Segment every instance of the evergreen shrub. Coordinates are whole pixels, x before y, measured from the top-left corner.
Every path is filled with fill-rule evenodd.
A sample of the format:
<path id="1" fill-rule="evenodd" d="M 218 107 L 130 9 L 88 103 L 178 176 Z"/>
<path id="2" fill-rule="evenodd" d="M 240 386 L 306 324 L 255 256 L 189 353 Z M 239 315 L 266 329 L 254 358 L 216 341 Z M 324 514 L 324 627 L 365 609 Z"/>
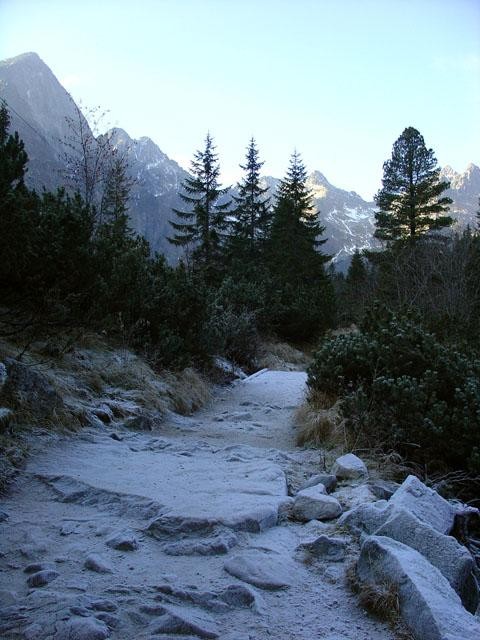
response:
<path id="1" fill-rule="evenodd" d="M 377 311 L 368 314 L 360 331 L 324 340 L 309 370 L 308 385 L 312 391 L 321 391 L 342 397 L 342 410 L 349 431 L 356 442 L 395 450 L 410 459 L 435 468 L 452 467 L 480 473 L 480 361 L 450 345 L 442 344 L 434 334 L 427 332 L 415 319 Z"/>

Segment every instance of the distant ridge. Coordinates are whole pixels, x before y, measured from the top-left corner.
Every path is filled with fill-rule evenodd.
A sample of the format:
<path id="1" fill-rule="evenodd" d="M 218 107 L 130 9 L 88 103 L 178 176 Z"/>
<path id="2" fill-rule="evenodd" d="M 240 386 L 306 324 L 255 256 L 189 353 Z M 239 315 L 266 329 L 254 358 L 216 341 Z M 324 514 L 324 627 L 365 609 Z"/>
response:
<path id="1" fill-rule="evenodd" d="M 30 160 L 27 177 L 28 184 L 37 189 L 53 189 L 63 184 L 64 148 L 61 142 L 70 133 L 65 118 L 75 118 L 77 114 L 75 102 L 50 69 L 37 53 L 29 52 L 0 62 L 0 97 L 6 101 L 11 110 L 12 128 L 18 131 L 25 143 Z M 148 239 L 154 250 L 164 252 L 172 263 L 178 259 L 179 253 L 166 239 L 171 233 L 169 221 L 173 216 L 172 209 L 184 206 L 177 193 L 188 173 L 171 159 L 147 136 L 134 140 L 121 127 L 111 130 L 113 143 L 127 156 L 131 174 L 137 183 L 132 192 L 130 214 L 132 227 Z M 309 175 L 308 184 L 312 191 L 321 223 L 325 225 L 328 241 L 322 248 L 338 262 L 344 262 L 355 250 L 374 246 L 373 238 L 375 205 L 362 199 L 357 193 L 337 188 L 328 181 L 324 174 L 317 170 Z M 443 168 L 441 175 L 451 183 L 449 194 L 453 199 L 452 214 L 457 220 L 457 229 L 475 224 L 480 190 L 480 167 L 470 163 L 463 173 L 458 173 L 448 166 Z M 265 176 L 264 183 L 274 192 L 279 179 Z"/>

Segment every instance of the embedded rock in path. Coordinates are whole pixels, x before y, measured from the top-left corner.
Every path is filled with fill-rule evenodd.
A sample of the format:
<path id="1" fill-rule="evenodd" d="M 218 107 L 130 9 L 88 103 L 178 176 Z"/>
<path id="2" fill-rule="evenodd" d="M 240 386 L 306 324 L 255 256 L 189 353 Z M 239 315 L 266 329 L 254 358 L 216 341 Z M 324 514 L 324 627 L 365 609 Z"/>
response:
<path id="1" fill-rule="evenodd" d="M 112 569 L 110 567 L 99 555 L 95 554 L 91 554 L 85 559 L 84 567 L 89 570 L 99 573 L 112 573 Z"/>
<path id="2" fill-rule="evenodd" d="M 225 562 L 224 567 L 227 572 L 241 580 L 263 589 L 268 590 L 276 590 L 286 588 L 290 586 L 289 570 L 284 561 L 284 560 L 263 552 L 257 551 L 249 551 L 241 555 L 237 555 L 230 558 Z"/>
<path id="3" fill-rule="evenodd" d="M 299 545 L 298 550 L 305 551 L 312 556 L 328 561 L 335 562 L 340 562 L 345 559 L 347 542 L 344 538 L 337 538 L 321 535 L 318 538 L 311 542 L 303 543 Z"/>
<path id="4" fill-rule="evenodd" d="M 315 519 L 320 520 L 327 520 L 336 518 L 343 512 L 340 503 L 334 497 L 326 495 L 325 487 L 321 484 L 300 491 L 295 497 L 292 510 L 293 517 L 300 521 L 304 522 Z"/>
<path id="5" fill-rule="evenodd" d="M 168 555 L 177 556 L 184 555 L 188 556 L 193 555 L 208 556 L 210 555 L 225 554 L 238 543 L 238 538 L 232 531 L 224 531 L 203 539 L 201 538 L 190 540 L 181 540 L 177 542 L 166 544 L 162 547 L 163 552 Z"/>
<path id="6" fill-rule="evenodd" d="M 53 570 L 43 570 L 28 576 L 27 583 L 30 588 L 42 587 L 48 584 L 54 580 L 59 576 L 59 573 Z"/>
<path id="7" fill-rule="evenodd" d="M 105 542 L 108 546 L 114 549 L 124 551 L 133 551 L 138 549 L 138 542 L 134 535 L 130 532 L 126 531 L 127 532 L 120 532 L 110 538 Z"/>
<path id="8" fill-rule="evenodd" d="M 390 513 L 397 509 L 403 508 L 412 513 L 418 518 L 444 534 L 449 534 L 453 527 L 456 513 L 456 509 L 446 500 L 440 496 L 437 492 L 423 484 L 419 479 L 410 474 L 406 479 L 391 497 L 388 503 L 388 509 Z"/>
<path id="9" fill-rule="evenodd" d="M 368 471 L 366 465 L 360 458 L 353 454 L 349 453 L 337 458 L 332 469 L 332 473 L 336 475 L 337 478 L 342 479 L 356 479 L 364 477 L 368 475 Z"/>
<path id="10" fill-rule="evenodd" d="M 318 474 L 313 476 L 300 487 L 300 490 L 303 490 L 319 484 L 321 484 L 326 488 L 327 493 L 331 493 L 335 488 L 337 483 L 337 479 L 335 475 L 331 474 Z"/>
<path id="11" fill-rule="evenodd" d="M 370 536 L 363 544 L 357 566 L 357 574 L 360 581 L 373 585 L 393 585 L 398 591 L 400 613 L 404 621 L 416 637 L 422 640 L 476 640 L 480 635 L 480 622 L 463 608 L 460 598 L 440 571 L 414 549 L 397 541 L 381 536 Z"/>
<path id="12" fill-rule="evenodd" d="M 105 640 L 110 637 L 110 631 L 107 625 L 103 622 L 93 617 L 73 617 L 65 622 L 61 622 L 57 627 L 53 640 Z"/>
<path id="13" fill-rule="evenodd" d="M 188 635 L 192 634 L 201 638 L 212 639 L 220 637 L 215 623 L 212 617 L 205 613 L 182 606 L 168 605 L 162 606 L 160 608 L 164 613 L 151 625 L 151 632 L 154 634 L 177 634 Z"/>
<path id="14" fill-rule="evenodd" d="M 228 585 L 219 595 L 219 598 L 227 604 L 234 607 L 250 607 L 254 605 L 256 601 L 256 595 L 250 588 L 244 585 Z"/>
<path id="15" fill-rule="evenodd" d="M 474 614 L 479 604 L 479 591 L 474 572 L 475 568 L 474 560 L 466 548 L 459 544 L 455 538 L 444 535 L 421 521 L 405 509 L 401 509 L 397 512 L 382 526 L 376 531 L 376 535 L 388 537 L 407 545 L 422 554 L 429 562 L 440 570 L 460 597 L 465 608 Z"/>

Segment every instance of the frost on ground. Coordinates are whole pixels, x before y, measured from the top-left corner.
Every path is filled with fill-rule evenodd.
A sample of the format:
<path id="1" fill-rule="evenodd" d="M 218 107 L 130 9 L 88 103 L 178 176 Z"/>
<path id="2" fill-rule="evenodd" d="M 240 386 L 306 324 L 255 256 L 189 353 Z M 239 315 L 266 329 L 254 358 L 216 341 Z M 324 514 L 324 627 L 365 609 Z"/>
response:
<path id="1" fill-rule="evenodd" d="M 388 627 L 368 617 L 345 585 L 345 571 L 354 552 L 349 538 L 334 543 L 342 549 L 323 553 L 310 545 L 319 535 L 335 535 L 335 522 L 313 520 L 304 524 L 287 519 L 294 500 L 288 495 L 325 470 L 321 452 L 294 448 L 293 409 L 302 401 L 306 377 L 303 372 L 264 371 L 218 392 L 210 404 L 192 417 L 171 416 L 158 429 L 147 433 L 133 431 L 116 419 L 106 425 L 84 430 L 72 437 L 50 437 L 15 482 L 1 506 L 0 542 L 0 637 L 7 639 L 76 639 L 219 638 L 226 640 L 260 640 L 271 638 L 286 640 L 388 640 L 394 637 Z"/>

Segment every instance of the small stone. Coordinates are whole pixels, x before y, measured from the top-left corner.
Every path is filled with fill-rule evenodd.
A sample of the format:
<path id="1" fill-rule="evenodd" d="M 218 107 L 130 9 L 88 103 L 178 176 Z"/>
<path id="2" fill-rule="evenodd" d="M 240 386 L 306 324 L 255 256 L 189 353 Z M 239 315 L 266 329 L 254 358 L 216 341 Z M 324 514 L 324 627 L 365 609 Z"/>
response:
<path id="1" fill-rule="evenodd" d="M 24 569 L 24 573 L 30 574 L 53 569 L 53 565 L 49 563 L 34 563 L 27 565 Z"/>
<path id="2" fill-rule="evenodd" d="M 301 490 L 320 484 L 321 484 L 326 488 L 327 493 L 331 493 L 335 488 L 337 483 L 337 479 L 335 475 L 331 474 L 318 474 L 313 476 L 300 487 L 300 491 Z"/>
<path id="3" fill-rule="evenodd" d="M 84 567 L 89 570 L 99 573 L 112 573 L 112 569 L 108 565 L 99 555 L 95 554 L 91 554 L 85 559 Z"/>
<path id="4" fill-rule="evenodd" d="M 110 438 L 111 438 L 116 441 L 123 441 L 123 437 L 122 437 L 118 434 L 115 432 L 113 432 L 109 434 Z"/>
<path id="5" fill-rule="evenodd" d="M 105 640 L 110 637 L 110 631 L 106 624 L 100 620 L 92 617 L 74 617 L 58 625 L 53 640 Z"/>
<path id="6" fill-rule="evenodd" d="M 303 522 L 315 519 L 320 520 L 327 520 L 337 518 L 342 512 L 342 508 L 339 502 L 331 496 L 326 495 L 324 486 L 320 484 L 300 491 L 295 498 L 292 511 L 293 518 Z"/>
<path id="7" fill-rule="evenodd" d="M 53 570 L 45 570 L 33 574 L 27 579 L 27 583 L 30 588 L 42 587 L 48 584 L 54 580 L 59 576 L 59 573 Z"/>
<path id="8" fill-rule="evenodd" d="M 224 567 L 227 572 L 237 578 L 260 588 L 268 590 L 276 590 L 286 588 L 290 586 L 290 581 L 288 573 L 288 569 L 283 562 L 262 552 L 252 551 L 244 554 L 231 557 L 225 562 Z"/>
<path id="9" fill-rule="evenodd" d="M 152 630 L 153 634 L 168 634 L 193 635 L 207 639 L 216 639 L 219 635 L 214 620 L 208 615 L 203 612 L 180 606 L 169 605 L 163 607 L 164 611 L 163 615 L 154 622 L 155 626 Z"/>
<path id="10" fill-rule="evenodd" d="M 340 562 L 345 559 L 347 542 L 346 544 L 346 539 L 329 537 L 325 535 L 321 535 L 315 540 L 311 542 L 299 545 L 298 549 L 307 551 L 311 555 L 332 562 Z"/>
<path id="11" fill-rule="evenodd" d="M 340 479 L 357 479 L 368 475 L 368 471 L 364 462 L 354 454 L 350 453 L 337 458 L 331 471 Z"/>
<path id="12" fill-rule="evenodd" d="M 108 546 L 117 550 L 128 551 L 132 551 L 137 550 L 139 546 L 137 541 L 133 534 L 126 532 L 120 532 L 105 542 Z"/>
<path id="13" fill-rule="evenodd" d="M 231 606 L 238 607 L 251 607 L 255 602 L 255 593 L 249 588 L 243 585 L 236 585 L 230 585 L 221 592 L 219 596 L 224 602 Z"/>

